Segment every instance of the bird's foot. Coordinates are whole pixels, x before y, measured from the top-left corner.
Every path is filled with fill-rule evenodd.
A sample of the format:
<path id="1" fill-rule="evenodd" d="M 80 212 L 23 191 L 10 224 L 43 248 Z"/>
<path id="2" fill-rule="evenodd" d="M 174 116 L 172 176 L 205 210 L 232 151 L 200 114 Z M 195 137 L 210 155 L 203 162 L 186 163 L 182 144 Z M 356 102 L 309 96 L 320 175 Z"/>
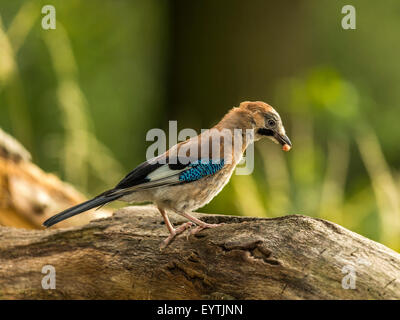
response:
<path id="1" fill-rule="evenodd" d="M 224 223 L 215 224 L 211 224 L 205 223 L 203 224 L 198 226 L 192 230 L 190 232 L 187 237 L 187 239 L 190 235 L 194 235 L 203 230 L 206 229 L 215 228 L 224 225 Z"/>
<path id="2" fill-rule="evenodd" d="M 189 221 L 189 222 L 184 223 L 177 228 L 172 232 L 170 234 L 161 244 L 160 246 L 160 250 L 161 250 L 167 247 L 172 240 L 178 235 L 182 233 L 187 229 L 191 228 L 193 225 L 193 223 Z"/>

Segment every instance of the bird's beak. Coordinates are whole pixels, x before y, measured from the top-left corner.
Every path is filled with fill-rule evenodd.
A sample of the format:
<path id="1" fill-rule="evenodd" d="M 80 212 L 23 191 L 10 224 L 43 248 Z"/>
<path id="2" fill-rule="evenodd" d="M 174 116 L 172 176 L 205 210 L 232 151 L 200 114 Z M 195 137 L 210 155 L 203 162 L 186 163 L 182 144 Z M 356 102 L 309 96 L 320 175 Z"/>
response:
<path id="1" fill-rule="evenodd" d="M 274 137 L 282 146 L 284 151 L 289 151 L 291 149 L 292 145 L 291 141 L 290 140 L 287 136 L 286 134 L 281 134 L 276 132 L 274 135 Z"/>

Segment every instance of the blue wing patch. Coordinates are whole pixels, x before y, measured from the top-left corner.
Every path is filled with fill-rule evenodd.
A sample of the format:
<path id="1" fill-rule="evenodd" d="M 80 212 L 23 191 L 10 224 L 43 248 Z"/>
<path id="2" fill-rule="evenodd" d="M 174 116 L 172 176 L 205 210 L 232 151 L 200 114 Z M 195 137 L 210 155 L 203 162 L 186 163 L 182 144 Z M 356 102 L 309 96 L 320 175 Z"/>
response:
<path id="1" fill-rule="evenodd" d="M 217 172 L 223 168 L 224 164 L 224 160 L 222 159 L 219 163 L 215 163 L 210 160 L 210 161 L 205 163 L 201 161 L 202 162 L 198 163 L 190 164 L 190 169 L 183 171 L 179 176 L 179 181 L 186 182 L 190 182 L 198 180 L 206 176 L 215 174 Z"/>

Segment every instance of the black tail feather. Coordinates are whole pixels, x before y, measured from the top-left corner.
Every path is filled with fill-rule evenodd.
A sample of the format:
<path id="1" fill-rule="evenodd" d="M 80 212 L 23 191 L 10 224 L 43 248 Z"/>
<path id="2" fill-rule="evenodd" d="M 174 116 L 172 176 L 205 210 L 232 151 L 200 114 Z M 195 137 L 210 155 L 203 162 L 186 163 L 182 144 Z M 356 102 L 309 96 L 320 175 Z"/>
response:
<path id="1" fill-rule="evenodd" d="M 105 195 L 106 193 L 84 202 L 59 213 L 46 220 L 42 226 L 49 227 L 57 223 L 76 215 L 96 207 L 104 205 L 121 197 L 123 195 L 119 194 L 109 195 Z"/>

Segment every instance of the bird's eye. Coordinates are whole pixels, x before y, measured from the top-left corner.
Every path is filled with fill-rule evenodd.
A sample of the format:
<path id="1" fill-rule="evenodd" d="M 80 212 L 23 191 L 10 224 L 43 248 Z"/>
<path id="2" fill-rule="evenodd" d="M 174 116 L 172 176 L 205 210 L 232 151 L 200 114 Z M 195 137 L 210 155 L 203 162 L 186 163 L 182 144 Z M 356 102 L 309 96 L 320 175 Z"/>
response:
<path id="1" fill-rule="evenodd" d="M 268 124 L 270 127 L 274 127 L 276 124 L 277 123 L 273 120 L 268 120 Z"/>

